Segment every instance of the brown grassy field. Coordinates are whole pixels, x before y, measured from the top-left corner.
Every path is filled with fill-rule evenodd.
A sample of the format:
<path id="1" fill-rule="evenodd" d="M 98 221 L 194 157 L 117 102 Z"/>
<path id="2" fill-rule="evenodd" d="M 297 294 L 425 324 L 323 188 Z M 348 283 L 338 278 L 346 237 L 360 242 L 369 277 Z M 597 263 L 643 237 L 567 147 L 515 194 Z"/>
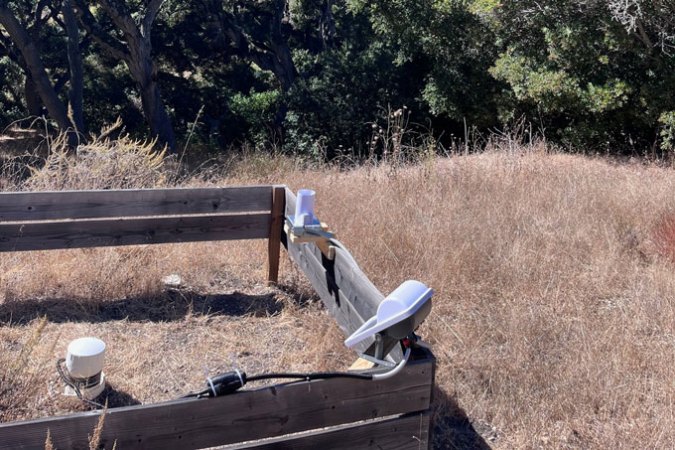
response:
<path id="1" fill-rule="evenodd" d="M 434 447 L 466 447 L 473 429 L 493 448 L 671 448 L 675 439 L 675 173 L 671 168 L 555 153 L 542 146 L 496 148 L 478 154 L 426 159 L 416 164 L 369 164 L 353 169 L 308 165 L 291 159 L 248 155 L 178 182 L 185 184 L 285 183 L 294 189 L 309 187 L 317 190 L 318 216 L 333 228 L 377 286 L 386 294 L 408 278 L 419 279 L 436 290 L 432 314 L 418 332 L 430 343 L 438 360 Z M 205 374 L 238 365 L 251 373 L 290 367 L 297 370 L 346 368 L 356 356 L 341 348 L 341 333 L 315 302 L 301 275 L 285 261 L 280 290 L 263 286 L 264 245 L 256 243 L 201 244 L 0 255 L 0 381 L 0 419 L 59 413 L 75 406 L 60 399 L 53 363 L 72 337 L 93 333 L 109 342 L 108 376 L 122 402 L 168 399 L 200 387 Z M 53 168 L 34 175 L 35 188 L 44 188 L 60 173 L 59 186 L 96 187 L 101 178 L 88 179 L 86 169 L 75 182 Z M 158 280 L 170 273 L 179 273 L 192 288 L 168 293 Z M 161 163 L 152 178 L 139 169 L 140 185 L 174 184 Z M 152 386 L 152 376 L 161 371 L 169 374 L 166 385 Z"/>

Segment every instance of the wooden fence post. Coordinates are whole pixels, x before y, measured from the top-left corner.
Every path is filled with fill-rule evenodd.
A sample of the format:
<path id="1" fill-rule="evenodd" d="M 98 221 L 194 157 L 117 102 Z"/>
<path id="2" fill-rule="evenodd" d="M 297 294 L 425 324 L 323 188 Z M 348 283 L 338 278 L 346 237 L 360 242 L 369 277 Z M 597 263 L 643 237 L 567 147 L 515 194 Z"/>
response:
<path id="1" fill-rule="evenodd" d="M 281 237 L 284 221 L 286 188 L 283 186 L 274 186 L 272 189 L 272 197 L 271 220 L 270 231 L 268 243 L 268 284 L 276 284 L 278 281 L 278 276 L 280 255 Z"/>

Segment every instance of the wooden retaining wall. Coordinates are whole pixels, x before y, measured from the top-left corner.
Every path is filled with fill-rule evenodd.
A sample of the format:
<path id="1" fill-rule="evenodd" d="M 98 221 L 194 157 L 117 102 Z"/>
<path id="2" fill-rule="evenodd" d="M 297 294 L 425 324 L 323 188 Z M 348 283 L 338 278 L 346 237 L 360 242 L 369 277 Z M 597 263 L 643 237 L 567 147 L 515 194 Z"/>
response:
<path id="1" fill-rule="evenodd" d="M 250 187 L 26 193 L 0 193 L 0 252 L 161 243 L 263 238 L 269 241 L 269 281 L 277 281 L 280 242 L 285 245 L 289 255 L 306 276 L 344 332 L 350 334 L 375 313 L 384 297 L 363 273 L 346 249 L 337 247 L 334 260 L 326 259 L 314 243 L 292 244 L 283 231 L 283 216 L 294 213 L 295 195 L 283 186 L 256 186 Z M 152 404 L 111 409 L 107 411 L 101 443 L 109 449 L 116 440 L 118 449 L 185 449 L 230 445 L 234 448 L 353 448 L 420 449 L 429 446 L 430 408 L 434 380 L 435 360 L 428 350 L 417 348 L 403 371 L 390 379 L 375 381 L 343 378 L 287 383 L 256 389 L 248 387 L 231 395 L 208 399 L 182 399 Z M 0 424 L 0 449 L 22 449 L 43 448 L 48 429 L 56 449 L 88 449 L 88 438 L 97 423 L 101 410 L 62 416 Z M 402 356 L 397 342 L 387 342 L 391 360 L 398 362 Z M 360 350 L 373 354 L 373 347 L 367 342 Z"/>

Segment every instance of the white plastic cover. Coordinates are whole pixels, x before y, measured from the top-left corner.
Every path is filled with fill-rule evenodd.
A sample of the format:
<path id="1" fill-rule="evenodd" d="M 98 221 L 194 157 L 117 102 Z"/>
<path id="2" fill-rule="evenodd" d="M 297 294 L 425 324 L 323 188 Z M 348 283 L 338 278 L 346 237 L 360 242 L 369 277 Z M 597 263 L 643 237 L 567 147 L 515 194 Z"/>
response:
<path id="1" fill-rule="evenodd" d="M 68 347 L 66 362 L 66 366 L 71 376 L 78 378 L 87 378 L 95 375 L 102 371 L 106 345 L 102 340 L 92 337 L 85 337 L 71 341 Z"/>
<path id="2" fill-rule="evenodd" d="M 414 280 L 408 280 L 403 283 L 381 302 L 378 308 L 377 314 L 368 320 L 357 330 L 345 340 L 345 345 L 351 348 L 355 346 L 360 342 L 407 319 L 417 313 L 420 309 L 433 295 L 433 290 L 422 283 Z"/>

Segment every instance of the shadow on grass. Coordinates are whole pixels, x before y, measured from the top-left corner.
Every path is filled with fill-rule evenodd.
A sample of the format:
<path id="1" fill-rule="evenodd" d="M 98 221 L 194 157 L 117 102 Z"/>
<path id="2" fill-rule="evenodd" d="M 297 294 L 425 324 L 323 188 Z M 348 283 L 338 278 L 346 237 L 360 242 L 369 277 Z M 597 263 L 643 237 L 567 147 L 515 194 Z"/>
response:
<path id="1" fill-rule="evenodd" d="M 129 394 L 124 391 L 118 390 L 113 387 L 107 384 L 106 387 L 97 400 L 101 403 L 103 403 L 107 400 L 109 408 L 114 408 L 128 406 L 139 405 L 142 403 Z"/>
<path id="2" fill-rule="evenodd" d="M 434 389 L 434 395 L 432 423 L 432 443 L 431 448 L 439 450 L 446 449 L 487 450 L 492 449 L 484 438 L 495 439 L 496 435 L 493 429 L 486 425 L 472 422 L 463 409 L 457 404 L 456 400 L 436 385 Z"/>
<path id="3" fill-rule="evenodd" d="M 24 325 L 39 317 L 46 317 L 51 323 L 76 322 L 84 322 L 97 323 L 120 320 L 161 322 L 182 320 L 186 315 L 221 315 L 237 317 L 246 316 L 268 316 L 280 313 L 284 306 L 283 302 L 279 300 L 274 292 L 258 295 L 252 295 L 236 292 L 230 294 L 202 295 L 187 291 L 169 291 L 160 296 L 144 298 L 127 298 L 103 301 L 99 300 L 70 298 L 25 299 L 6 301 L 0 305 L 0 325 Z"/>

